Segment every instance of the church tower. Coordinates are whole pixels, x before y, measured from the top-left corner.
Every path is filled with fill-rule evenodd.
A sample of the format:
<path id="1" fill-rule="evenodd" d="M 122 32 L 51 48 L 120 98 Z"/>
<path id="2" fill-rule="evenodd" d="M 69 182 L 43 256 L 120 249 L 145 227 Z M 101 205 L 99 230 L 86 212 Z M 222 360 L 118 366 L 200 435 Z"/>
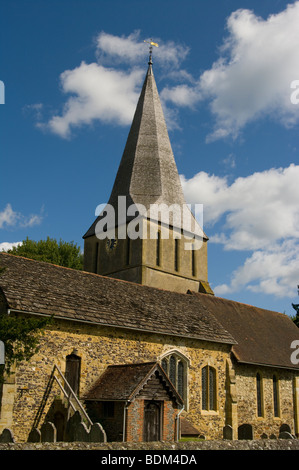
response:
<path id="1" fill-rule="evenodd" d="M 196 291 L 212 293 L 208 283 L 207 264 L 207 238 L 187 205 L 185 201 L 179 176 L 173 154 L 153 72 L 151 54 L 148 68 L 133 120 L 108 204 L 84 235 L 84 270 L 141 284 L 179 292 Z"/>

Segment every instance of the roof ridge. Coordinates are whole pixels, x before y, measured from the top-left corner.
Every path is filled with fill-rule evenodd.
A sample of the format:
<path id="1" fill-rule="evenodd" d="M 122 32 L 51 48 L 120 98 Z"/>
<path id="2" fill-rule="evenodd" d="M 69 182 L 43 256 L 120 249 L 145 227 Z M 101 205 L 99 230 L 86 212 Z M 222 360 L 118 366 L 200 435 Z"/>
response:
<path id="1" fill-rule="evenodd" d="M 284 313 L 273 310 L 272 310 L 254 305 L 232 299 L 229 299 L 222 297 L 214 295 L 215 296 L 211 296 L 212 298 L 225 301 L 226 302 L 234 303 L 248 307 L 253 308 L 260 310 L 264 310 L 266 312 L 270 312 L 278 314 L 285 316 L 289 316 Z M 200 296 L 206 296 L 208 295 L 202 292 L 197 292 L 189 290 L 188 289 L 187 294 L 195 296 L 195 297 Z"/>
<path id="2" fill-rule="evenodd" d="M 73 272 L 80 273 L 85 275 L 98 277 L 104 279 L 108 279 L 114 282 L 122 283 L 136 286 L 139 288 L 141 287 L 146 289 L 167 292 L 172 292 L 179 295 L 187 295 L 187 292 L 177 292 L 169 291 L 168 289 L 164 289 L 159 287 L 154 287 L 140 284 L 136 282 L 126 280 L 103 275 L 100 274 L 78 269 L 67 267 L 49 262 L 25 257 L 4 252 L 0 252 L 0 256 L 5 255 L 12 257 L 23 259 L 27 261 L 31 261 L 54 267 L 59 268 L 65 269 Z"/>

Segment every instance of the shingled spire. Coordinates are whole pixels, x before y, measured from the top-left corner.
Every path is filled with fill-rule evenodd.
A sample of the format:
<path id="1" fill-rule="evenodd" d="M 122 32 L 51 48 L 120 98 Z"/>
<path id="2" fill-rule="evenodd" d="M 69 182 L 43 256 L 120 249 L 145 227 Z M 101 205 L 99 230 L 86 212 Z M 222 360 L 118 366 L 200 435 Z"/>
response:
<path id="1" fill-rule="evenodd" d="M 207 274 L 207 238 L 186 204 L 178 172 L 174 158 L 152 67 L 151 54 L 147 71 L 130 130 L 109 200 L 107 205 L 84 236 L 84 270 L 150 286 L 185 292 L 189 289 L 197 291 L 208 285 Z M 114 227 L 108 229 L 107 214 L 113 207 Z M 195 237 L 190 238 L 190 231 Z"/>
<path id="2" fill-rule="evenodd" d="M 133 204 L 142 204 L 148 212 L 151 204 L 164 204 L 168 207 L 175 204 L 181 207 L 186 204 L 168 133 L 163 111 L 160 100 L 152 68 L 152 62 L 150 57 L 148 68 L 125 147 L 108 203 L 113 206 L 116 212 L 117 219 L 125 223 L 127 219 L 125 211 L 125 219 L 118 215 L 118 196 L 125 196 L 127 208 Z M 98 218 L 83 237 L 94 235 Z M 191 215 L 192 221 L 196 226 L 196 233 L 203 233 Z"/>
<path id="3" fill-rule="evenodd" d="M 134 203 L 142 204 L 147 208 L 154 203 L 163 203 L 170 205 L 175 203 L 180 205 L 185 203 L 182 189 L 169 138 L 162 108 L 151 64 L 150 62 L 131 127 L 110 198 L 109 203 L 115 205 L 119 195 L 129 196 Z"/>

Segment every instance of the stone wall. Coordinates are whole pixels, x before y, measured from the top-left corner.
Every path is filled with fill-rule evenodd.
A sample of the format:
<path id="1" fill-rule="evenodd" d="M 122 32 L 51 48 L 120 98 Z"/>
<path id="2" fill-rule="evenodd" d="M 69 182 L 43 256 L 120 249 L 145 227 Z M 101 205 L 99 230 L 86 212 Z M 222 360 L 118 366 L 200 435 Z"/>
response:
<path id="1" fill-rule="evenodd" d="M 273 369 L 270 367 L 255 367 L 243 365 L 236 367 L 236 383 L 238 410 L 238 425 L 245 423 L 249 423 L 253 426 L 254 432 L 253 439 L 259 439 L 264 433 L 269 437 L 273 434 L 278 436 L 280 426 L 285 423 L 289 425 L 292 433 L 295 434 L 294 423 L 294 394 L 293 385 L 295 373 L 282 369 Z M 262 389 L 262 417 L 258 417 L 257 412 L 256 375 L 258 371 L 261 377 Z M 274 416 L 273 389 L 273 375 L 277 375 L 279 386 L 279 411 L 278 416 Z"/>
<path id="2" fill-rule="evenodd" d="M 281 424 L 286 423 L 290 425 L 292 435 L 294 433 L 293 373 L 284 370 L 280 371 L 280 418 L 274 418 L 272 413 L 271 378 L 272 371 L 268 367 L 261 371 L 264 382 L 265 417 L 261 418 L 256 417 L 256 391 L 255 376 L 258 369 L 253 366 L 245 368 L 236 368 L 236 364 L 232 365 L 236 370 L 236 384 L 232 384 L 230 388 L 235 390 L 234 410 L 228 414 L 229 394 L 227 364 L 230 359 L 229 345 L 172 337 L 98 326 L 60 320 L 53 323 L 48 331 L 41 337 L 40 350 L 28 363 L 21 364 L 16 373 L 3 388 L 3 398 L 0 422 L 0 433 L 5 428 L 10 428 L 18 442 L 27 441 L 35 415 L 40 404 L 54 364 L 65 372 L 66 357 L 76 349 L 81 361 L 80 397 L 88 390 L 109 365 L 153 361 L 159 361 L 163 355 L 176 350 L 188 360 L 188 394 L 185 401 L 185 409 L 182 415 L 190 420 L 192 424 L 198 428 L 199 434 L 210 440 L 222 439 L 224 425 L 231 424 L 236 431 L 238 425 L 245 423 L 252 424 L 254 431 L 254 439 L 260 438 L 262 434 L 277 435 Z M 214 367 L 217 372 L 217 408 L 212 411 L 202 411 L 201 406 L 201 369 L 206 365 Z M 56 383 L 49 398 L 48 405 L 45 409 L 41 424 L 55 398 L 60 397 L 60 389 Z M 234 424 L 228 421 L 229 415 L 233 416 Z"/>
<path id="3" fill-rule="evenodd" d="M 227 441 L 223 440 L 209 441 L 193 441 L 173 443 L 174 442 L 134 443 L 86 443 L 82 442 L 62 443 L 12 443 L 0 444 L 0 451 L 5 450 L 79 450 L 84 451 L 88 450 L 107 451 L 121 451 L 125 450 L 132 451 L 145 450 L 161 452 L 168 451 L 177 451 L 181 453 L 185 451 L 212 450 L 243 450 L 247 451 L 252 450 L 256 451 L 259 450 L 281 451 L 286 450 L 299 450 L 299 439 L 285 440 L 286 439 L 269 440 L 261 440 L 251 441 Z"/>
<path id="4" fill-rule="evenodd" d="M 6 427 L 11 428 L 17 441 L 26 441 L 36 413 L 40 404 L 54 364 L 55 364 L 65 373 L 66 356 L 77 350 L 77 354 L 81 359 L 80 397 L 88 390 L 109 365 L 156 361 L 169 351 L 177 350 L 186 357 L 189 363 L 188 379 L 189 383 L 189 396 L 187 397 L 185 414 L 196 424 L 201 411 L 200 406 L 201 366 L 209 363 L 218 370 L 218 409 L 216 415 L 203 416 L 201 422 L 201 432 L 208 438 L 222 438 L 222 429 L 225 423 L 225 385 L 226 361 L 229 356 L 229 345 L 225 345 L 181 338 L 167 337 L 155 334 L 148 334 L 73 322 L 57 321 L 51 325 L 51 330 L 45 332 L 40 341 L 40 351 L 27 363 L 21 364 L 14 377 L 14 402 L 11 408 L 11 418 L 0 424 L 0 431 Z M 59 386 L 55 383 L 41 422 L 49 410 L 50 405 L 60 394 Z"/>

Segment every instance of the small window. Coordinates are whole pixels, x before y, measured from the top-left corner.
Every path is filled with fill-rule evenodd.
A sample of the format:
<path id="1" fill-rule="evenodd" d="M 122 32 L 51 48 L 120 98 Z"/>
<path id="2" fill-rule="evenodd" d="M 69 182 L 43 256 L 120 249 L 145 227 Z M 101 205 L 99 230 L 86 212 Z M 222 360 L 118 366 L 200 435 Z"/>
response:
<path id="1" fill-rule="evenodd" d="M 159 266 L 160 266 L 161 262 L 161 234 L 158 230 L 157 234 L 156 251 L 156 265 Z"/>
<path id="2" fill-rule="evenodd" d="M 277 378 L 276 375 L 273 375 L 273 401 L 274 413 L 274 417 L 279 417 L 279 383 Z"/>
<path id="3" fill-rule="evenodd" d="M 257 400 L 257 415 L 258 417 L 262 417 L 263 415 L 263 407 L 262 403 L 263 399 L 262 382 L 261 375 L 258 373 L 257 372 L 256 378 L 256 382 Z"/>
<path id="4" fill-rule="evenodd" d="M 174 267 L 175 271 L 179 271 L 179 239 L 177 238 L 175 238 L 174 243 L 175 241 L 175 245 L 174 250 L 175 250 L 174 255 Z"/>
<path id="5" fill-rule="evenodd" d="M 196 264 L 195 255 L 195 251 L 193 248 L 191 251 L 191 256 L 192 272 L 192 276 L 195 277 L 196 275 Z"/>
<path id="6" fill-rule="evenodd" d="M 131 255 L 131 240 L 129 236 L 127 236 L 126 247 L 126 265 L 130 265 Z"/>
<path id="7" fill-rule="evenodd" d="M 202 370 L 202 409 L 208 411 L 214 411 L 217 409 L 216 398 L 216 371 L 213 367 L 205 366 Z"/>

